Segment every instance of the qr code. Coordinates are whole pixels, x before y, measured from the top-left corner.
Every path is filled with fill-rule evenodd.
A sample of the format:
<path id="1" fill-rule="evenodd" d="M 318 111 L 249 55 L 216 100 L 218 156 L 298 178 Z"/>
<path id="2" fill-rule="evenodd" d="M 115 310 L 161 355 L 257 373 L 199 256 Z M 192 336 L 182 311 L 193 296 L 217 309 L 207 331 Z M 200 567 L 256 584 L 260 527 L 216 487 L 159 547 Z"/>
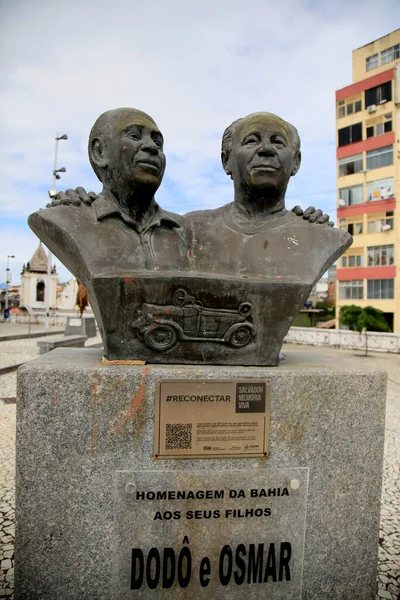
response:
<path id="1" fill-rule="evenodd" d="M 170 450 L 183 449 L 192 449 L 192 424 L 190 423 L 188 424 L 166 424 L 166 437 L 165 448 Z"/>

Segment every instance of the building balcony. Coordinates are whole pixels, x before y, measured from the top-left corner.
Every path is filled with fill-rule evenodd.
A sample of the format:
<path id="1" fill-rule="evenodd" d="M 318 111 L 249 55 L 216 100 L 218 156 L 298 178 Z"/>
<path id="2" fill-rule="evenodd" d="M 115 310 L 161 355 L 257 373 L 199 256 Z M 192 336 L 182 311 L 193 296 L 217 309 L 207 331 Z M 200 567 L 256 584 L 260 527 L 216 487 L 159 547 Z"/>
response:
<path id="1" fill-rule="evenodd" d="M 336 273 L 337 281 L 345 281 L 369 279 L 395 279 L 397 269 L 395 265 L 391 265 L 389 266 L 358 267 L 337 268 Z"/>
<path id="2" fill-rule="evenodd" d="M 343 146 L 337 148 L 336 154 L 338 159 L 345 158 L 365 152 L 381 148 L 395 144 L 395 135 L 394 131 L 383 134 Z"/>
<path id="3" fill-rule="evenodd" d="M 337 212 L 337 218 L 341 219 L 368 214 L 380 213 L 384 213 L 388 211 L 394 211 L 396 207 L 396 198 L 392 198 L 377 200 L 373 200 L 359 204 L 352 205 L 348 206 L 338 207 Z"/>
<path id="4" fill-rule="evenodd" d="M 337 102 L 365 91 L 371 88 L 385 83 L 394 79 L 395 77 L 395 68 L 391 68 L 382 72 L 363 79 L 355 83 L 349 85 L 336 91 L 336 100 Z"/>

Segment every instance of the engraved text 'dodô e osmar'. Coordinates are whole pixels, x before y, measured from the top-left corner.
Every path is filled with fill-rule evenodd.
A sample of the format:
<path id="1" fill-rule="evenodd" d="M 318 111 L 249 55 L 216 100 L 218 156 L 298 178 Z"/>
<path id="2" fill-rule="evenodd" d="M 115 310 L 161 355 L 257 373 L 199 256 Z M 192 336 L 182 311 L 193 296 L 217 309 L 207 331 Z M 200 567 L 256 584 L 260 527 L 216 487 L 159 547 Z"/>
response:
<path id="1" fill-rule="evenodd" d="M 150 348 L 156 351 L 164 351 L 170 349 L 180 340 L 203 342 L 211 341 L 228 343 L 232 348 L 241 348 L 250 343 L 257 333 L 250 319 L 252 311 L 252 305 L 248 302 L 241 302 L 236 310 L 220 309 L 203 306 L 202 302 L 198 300 L 181 287 L 174 292 L 171 305 L 159 305 L 147 303 L 142 304 L 142 308 L 137 313 L 137 318 L 132 324 L 139 339 L 143 340 Z"/>

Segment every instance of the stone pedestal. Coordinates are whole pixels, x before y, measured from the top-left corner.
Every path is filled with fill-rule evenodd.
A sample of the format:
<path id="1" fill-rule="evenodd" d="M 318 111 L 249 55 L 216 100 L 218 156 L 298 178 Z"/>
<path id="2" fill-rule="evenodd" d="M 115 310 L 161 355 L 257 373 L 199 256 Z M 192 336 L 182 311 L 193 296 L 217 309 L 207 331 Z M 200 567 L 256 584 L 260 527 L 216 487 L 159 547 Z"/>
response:
<path id="1" fill-rule="evenodd" d="M 201 472 L 207 478 L 223 472 L 256 469 L 260 474 L 308 468 L 308 486 L 302 590 L 302 600 L 374 600 L 375 594 L 385 416 L 386 377 L 384 373 L 353 370 L 342 360 L 298 352 L 289 354 L 284 364 L 276 368 L 215 366 L 121 366 L 101 364 L 101 349 L 58 349 L 20 367 L 17 411 L 17 463 L 15 600 L 44 599 L 110 599 L 114 597 L 113 576 L 118 545 L 115 523 L 117 471 L 146 471 L 167 473 L 171 471 Z M 231 459 L 154 460 L 154 403 L 157 380 L 169 379 L 240 379 L 271 378 L 270 454 L 268 459 L 235 458 Z M 127 593 L 126 598 L 211 598 L 205 587 L 192 592 L 170 589 Z M 260 588 L 248 585 L 241 597 L 260 598 Z M 220 598 L 231 598 L 229 587 L 222 588 Z M 268 598 L 282 597 L 271 593 Z"/>

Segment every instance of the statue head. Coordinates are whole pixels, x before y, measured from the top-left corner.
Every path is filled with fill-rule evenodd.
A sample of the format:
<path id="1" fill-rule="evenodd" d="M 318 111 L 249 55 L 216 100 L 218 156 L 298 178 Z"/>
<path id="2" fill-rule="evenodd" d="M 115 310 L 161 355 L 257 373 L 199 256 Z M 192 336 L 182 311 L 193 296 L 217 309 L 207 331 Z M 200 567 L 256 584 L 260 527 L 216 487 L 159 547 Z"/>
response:
<path id="1" fill-rule="evenodd" d="M 160 185 L 163 177 L 166 161 L 163 149 L 163 137 L 154 120 L 147 114 L 139 110 L 131 108 L 120 108 L 105 112 L 97 119 L 90 132 L 88 149 L 90 162 L 97 176 L 104 186 L 112 190 L 142 188 L 154 194 Z"/>
<path id="2" fill-rule="evenodd" d="M 301 157 L 300 148 L 300 138 L 295 127 L 274 114 L 265 112 L 251 114 L 232 123 L 223 133 L 221 156 L 223 166 L 225 171 L 234 181 L 235 189 L 243 188 L 248 193 L 268 197 L 281 195 L 285 193 L 290 177 L 296 174 L 300 166 Z"/>

